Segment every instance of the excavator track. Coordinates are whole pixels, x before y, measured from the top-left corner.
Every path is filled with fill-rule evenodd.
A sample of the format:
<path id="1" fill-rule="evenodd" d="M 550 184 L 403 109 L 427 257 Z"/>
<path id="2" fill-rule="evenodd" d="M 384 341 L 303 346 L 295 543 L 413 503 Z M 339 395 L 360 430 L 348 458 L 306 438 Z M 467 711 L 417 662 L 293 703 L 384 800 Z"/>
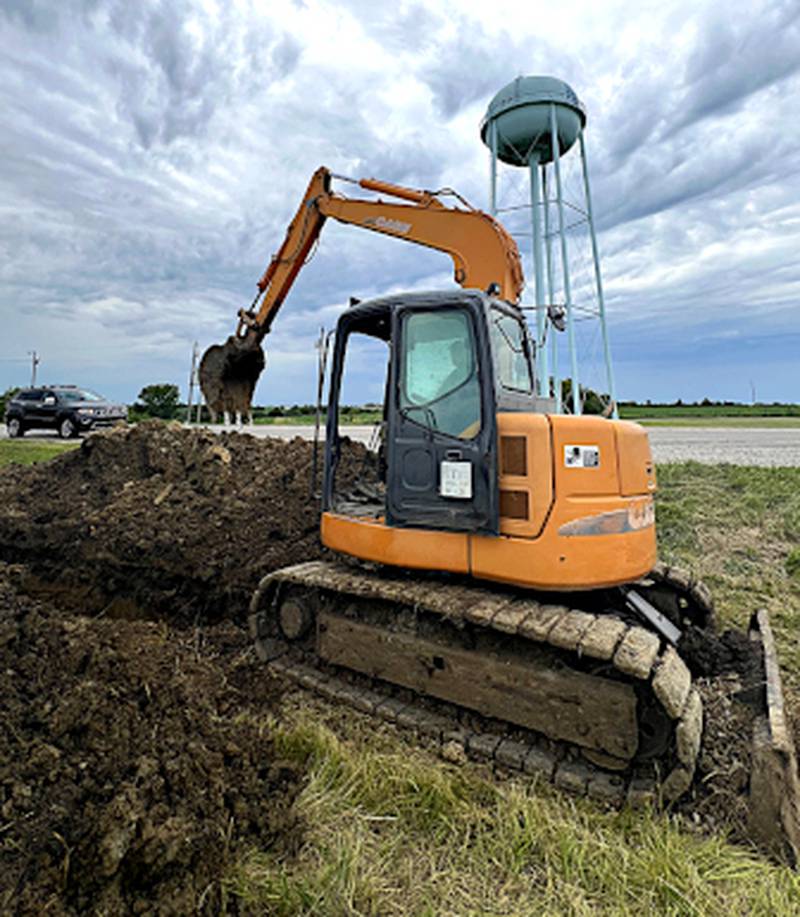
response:
<path id="1" fill-rule="evenodd" d="M 542 776 L 561 788 L 614 803 L 676 800 L 691 786 L 704 722 L 702 702 L 688 668 L 675 649 L 631 617 L 620 597 L 613 607 L 613 591 L 604 596 L 602 609 L 545 603 L 530 595 L 431 578 L 417 578 L 335 562 L 315 561 L 272 572 L 262 580 L 251 601 L 249 624 L 259 655 L 279 671 L 318 694 L 416 732 L 439 745 L 445 757 L 465 756 L 493 762 L 501 768 Z M 682 573 L 660 566 L 638 586 L 654 601 L 666 595 L 683 617 L 704 628 L 714 617 L 707 593 Z M 667 615 L 670 602 L 656 602 Z"/>

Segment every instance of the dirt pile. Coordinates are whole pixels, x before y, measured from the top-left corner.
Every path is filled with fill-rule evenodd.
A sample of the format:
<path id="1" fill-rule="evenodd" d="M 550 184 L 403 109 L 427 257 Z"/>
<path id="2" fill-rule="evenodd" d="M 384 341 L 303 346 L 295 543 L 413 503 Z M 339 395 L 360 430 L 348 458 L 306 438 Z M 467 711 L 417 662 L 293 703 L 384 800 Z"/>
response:
<path id="1" fill-rule="evenodd" d="M 225 894 L 221 882 L 226 866 L 247 846 L 287 849 L 298 836 L 291 808 L 299 776 L 277 759 L 264 719 L 278 699 L 276 684 L 248 651 L 246 636 L 232 623 L 182 633 L 157 622 L 100 620 L 64 615 L 53 607 L 20 595 L 11 580 L 21 572 L 0 564 L 0 823 L 0 912 L 20 914 L 125 913 L 183 914 L 220 912 Z M 236 913 L 236 900 L 227 902 L 228 911 Z"/>
<path id="2" fill-rule="evenodd" d="M 8 468 L 0 478 L 0 559 L 27 564 L 41 580 L 45 594 L 56 586 L 59 603 L 111 617 L 132 617 L 142 608 L 146 617 L 158 616 L 185 622 L 242 615 L 261 575 L 277 567 L 319 557 L 321 550 L 318 534 L 318 500 L 311 495 L 312 445 L 299 439 L 287 443 L 272 439 L 261 440 L 234 433 L 221 435 L 152 422 L 90 436 L 79 448 L 44 465 Z M 363 446 L 346 442 L 340 474 L 344 484 L 357 475 L 367 454 Z"/>

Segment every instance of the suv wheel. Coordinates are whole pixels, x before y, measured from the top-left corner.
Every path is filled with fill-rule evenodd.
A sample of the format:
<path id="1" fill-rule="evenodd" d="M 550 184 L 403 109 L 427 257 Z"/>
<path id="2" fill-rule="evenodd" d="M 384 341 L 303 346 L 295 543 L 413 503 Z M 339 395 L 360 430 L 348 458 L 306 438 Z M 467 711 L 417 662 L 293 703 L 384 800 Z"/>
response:
<path id="1" fill-rule="evenodd" d="M 60 437 L 64 439 L 69 439 L 76 435 L 77 430 L 75 424 L 69 417 L 65 417 L 59 422 L 58 430 Z"/>
<path id="2" fill-rule="evenodd" d="M 20 419 L 16 417 L 12 417 L 7 420 L 6 424 L 8 436 L 11 438 L 17 438 L 23 436 L 25 431 L 22 423 Z"/>

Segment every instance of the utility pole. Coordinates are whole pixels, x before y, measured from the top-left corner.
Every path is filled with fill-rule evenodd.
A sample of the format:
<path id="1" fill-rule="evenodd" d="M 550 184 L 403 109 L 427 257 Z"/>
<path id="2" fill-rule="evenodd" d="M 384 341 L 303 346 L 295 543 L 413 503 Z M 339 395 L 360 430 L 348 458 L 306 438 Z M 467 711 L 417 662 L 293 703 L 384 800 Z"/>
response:
<path id="1" fill-rule="evenodd" d="M 40 358 L 35 350 L 28 352 L 32 359 L 31 387 L 35 387 L 36 381 L 37 368 L 40 362 Z"/>
<path id="2" fill-rule="evenodd" d="M 186 422 L 191 424 L 192 416 L 192 411 L 194 388 L 197 381 L 198 344 L 196 340 L 193 345 L 191 367 L 189 381 L 187 407 Z"/>

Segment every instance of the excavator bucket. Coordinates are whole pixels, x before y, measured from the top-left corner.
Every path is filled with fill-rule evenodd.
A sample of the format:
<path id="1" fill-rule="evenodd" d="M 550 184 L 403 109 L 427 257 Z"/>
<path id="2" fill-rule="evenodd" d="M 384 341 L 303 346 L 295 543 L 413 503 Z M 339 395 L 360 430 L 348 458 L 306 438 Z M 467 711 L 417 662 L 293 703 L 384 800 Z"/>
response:
<path id="1" fill-rule="evenodd" d="M 252 336 L 240 337 L 232 334 L 223 345 L 213 345 L 206 350 L 200 362 L 199 373 L 200 386 L 214 421 L 220 413 L 234 418 L 238 415 L 245 421 L 250 415 L 252 398 L 255 386 L 265 365 L 264 352 L 258 340 Z"/>

